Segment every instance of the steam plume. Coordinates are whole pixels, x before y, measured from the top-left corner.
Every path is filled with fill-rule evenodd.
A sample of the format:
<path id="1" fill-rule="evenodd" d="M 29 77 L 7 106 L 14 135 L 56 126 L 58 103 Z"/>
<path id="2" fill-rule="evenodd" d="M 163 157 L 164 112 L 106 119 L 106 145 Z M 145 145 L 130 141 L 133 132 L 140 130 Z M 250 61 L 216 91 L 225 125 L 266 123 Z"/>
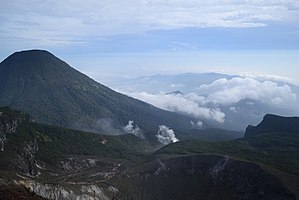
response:
<path id="1" fill-rule="evenodd" d="M 176 137 L 173 130 L 168 127 L 164 125 L 160 125 L 159 128 L 158 132 L 156 136 L 159 142 L 165 145 L 167 145 L 171 143 L 174 143 L 179 141 L 178 137 L 177 139 Z"/>
<path id="2" fill-rule="evenodd" d="M 133 124 L 135 122 L 132 120 L 131 119 L 128 123 L 123 129 L 126 133 L 133 134 L 138 137 L 143 138 L 144 138 L 144 137 L 141 130 L 138 126 L 139 125 L 135 125 L 135 128 Z"/>

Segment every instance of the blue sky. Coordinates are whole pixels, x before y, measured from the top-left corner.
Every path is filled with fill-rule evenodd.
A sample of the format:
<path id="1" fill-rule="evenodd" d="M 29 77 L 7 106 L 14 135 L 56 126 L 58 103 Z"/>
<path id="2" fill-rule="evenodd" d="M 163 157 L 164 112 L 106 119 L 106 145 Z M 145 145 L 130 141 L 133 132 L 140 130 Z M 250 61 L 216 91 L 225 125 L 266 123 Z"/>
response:
<path id="1" fill-rule="evenodd" d="M 290 77 L 299 80 L 299 0 L 293 0 L 242 0 L 238 1 L 226 0 L 203 1 L 199 0 L 128 0 L 124 1 L 90 0 L 83 1 L 73 0 L 58 1 L 32 0 L 28 1 L 16 0 L 0 2 L 0 59 L 2 60 L 13 52 L 25 49 L 46 49 L 68 62 L 74 67 L 100 81 L 115 76 L 135 76 L 162 73 L 198 72 L 215 71 L 234 73 L 271 74 Z"/>

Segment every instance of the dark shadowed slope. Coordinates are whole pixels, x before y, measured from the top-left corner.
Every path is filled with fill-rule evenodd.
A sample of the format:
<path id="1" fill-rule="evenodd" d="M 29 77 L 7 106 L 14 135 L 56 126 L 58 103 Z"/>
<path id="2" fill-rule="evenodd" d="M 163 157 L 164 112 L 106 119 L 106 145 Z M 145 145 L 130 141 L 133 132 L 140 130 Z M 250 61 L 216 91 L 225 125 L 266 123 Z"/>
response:
<path id="1" fill-rule="evenodd" d="M 126 125 L 129 120 L 134 120 L 135 124 L 145 129 L 150 128 L 157 128 L 158 125 L 165 124 L 174 128 L 187 128 L 190 124 L 190 118 L 174 113 L 162 110 L 140 101 L 118 93 L 96 82 L 85 75 L 72 68 L 66 63 L 47 51 L 35 50 L 16 52 L 4 60 L 0 65 L 0 106 L 7 106 L 27 112 L 37 121 L 61 126 L 87 130 L 98 131 L 104 129 L 108 130 L 112 126 L 120 127 Z"/>
<path id="2" fill-rule="evenodd" d="M 265 133 L 278 132 L 282 132 L 299 134 L 299 117 L 284 117 L 275 115 L 267 114 L 263 119 L 263 121 L 259 124 L 257 126 L 253 126 L 249 125 L 246 130 L 245 137 L 257 135 Z"/>

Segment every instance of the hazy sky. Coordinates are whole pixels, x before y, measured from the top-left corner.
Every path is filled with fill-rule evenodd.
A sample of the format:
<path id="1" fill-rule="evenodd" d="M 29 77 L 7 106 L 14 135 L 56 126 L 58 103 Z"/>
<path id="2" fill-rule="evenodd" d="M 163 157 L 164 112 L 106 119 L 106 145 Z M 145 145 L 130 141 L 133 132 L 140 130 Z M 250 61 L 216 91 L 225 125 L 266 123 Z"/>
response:
<path id="1" fill-rule="evenodd" d="M 66 61 L 76 68 L 100 81 L 113 76 L 134 76 L 161 73 L 201 72 L 206 71 L 217 71 L 233 73 L 272 74 L 291 77 L 299 80 L 299 0 L 212 0 L 208 1 L 196 0 L 98 0 L 29 0 L 0 0 L 0 59 L 2 60 L 13 52 L 25 49 L 47 49 Z"/>

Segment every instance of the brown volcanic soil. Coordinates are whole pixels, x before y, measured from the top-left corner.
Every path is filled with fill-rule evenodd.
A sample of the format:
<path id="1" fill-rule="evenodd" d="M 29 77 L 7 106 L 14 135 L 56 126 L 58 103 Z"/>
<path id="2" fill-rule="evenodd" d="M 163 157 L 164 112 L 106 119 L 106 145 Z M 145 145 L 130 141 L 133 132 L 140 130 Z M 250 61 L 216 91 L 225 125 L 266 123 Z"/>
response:
<path id="1" fill-rule="evenodd" d="M 15 185 L 4 185 L 0 186 L 0 200 L 44 200 L 44 198 L 37 196 L 33 194 L 26 190 L 23 186 Z"/>

